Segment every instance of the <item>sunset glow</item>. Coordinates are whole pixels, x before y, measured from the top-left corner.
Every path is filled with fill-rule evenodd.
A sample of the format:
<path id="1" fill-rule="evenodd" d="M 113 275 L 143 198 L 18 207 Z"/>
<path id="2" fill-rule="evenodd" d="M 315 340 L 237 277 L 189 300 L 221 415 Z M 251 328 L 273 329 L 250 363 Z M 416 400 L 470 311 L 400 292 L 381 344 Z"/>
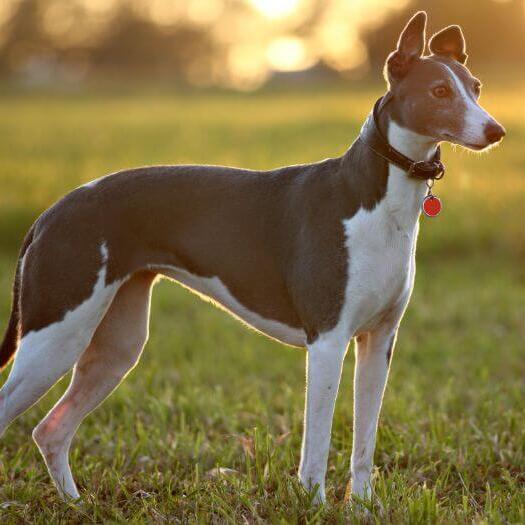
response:
<path id="1" fill-rule="evenodd" d="M 304 41 L 298 38 L 292 37 L 281 37 L 271 41 L 267 48 L 266 56 L 271 67 L 277 71 L 295 71 L 307 69 L 313 65 L 316 61 L 316 57 L 308 50 Z"/>
<path id="2" fill-rule="evenodd" d="M 260 13 L 269 18 L 275 19 L 285 17 L 293 13 L 299 6 L 301 0 L 250 0 L 251 3 Z"/>
<path id="3" fill-rule="evenodd" d="M 245 90 L 259 88 L 276 72 L 291 73 L 308 70 L 322 63 L 317 73 L 325 68 L 344 74 L 366 75 L 370 64 L 382 62 L 392 47 L 387 48 L 380 31 L 387 21 L 397 19 L 402 11 L 407 13 L 412 0 L 0 0 L 0 54 L 4 50 L 3 71 L 34 84 L 75 78 L 79 82 L 92 75 L 106 75 L 108 68 L 121 75 L 124 63 L 128 74 L 136 72 L 149 78 L 150 74 L 168 77 L 175 76 L 188 83 L 205 86 L 219 85 Z M 514 57 L 523 46 L 514 46 L 508 35 L 518 35 L 522 30 L 519 20 L 525 20 L 525 1 L 487 0 L 475 15 L 483 23 L 467 28 L 472 36 L 492 23 L 492 17 L 482 13 L 506 10 L 515 27 L 497 40 L 504 53 L 506 45 Z M 433 23 L 445 24 L 456 21 L 456 16 L 441 14 L 432 18 Z M 487 44 L 481 39 L 476 47 L 483 49 Z M 493 51 L 492 58 L 509 54 Z M 392 36 L 389 46 L 394 46 L 396 37 Z"/>

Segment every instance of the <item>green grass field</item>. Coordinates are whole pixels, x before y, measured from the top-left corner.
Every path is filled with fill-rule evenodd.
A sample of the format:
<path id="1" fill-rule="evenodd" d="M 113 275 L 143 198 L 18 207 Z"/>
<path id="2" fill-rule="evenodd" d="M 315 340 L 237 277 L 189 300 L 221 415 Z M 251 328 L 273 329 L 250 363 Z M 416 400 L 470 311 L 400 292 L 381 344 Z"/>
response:
<path id="1" fill-rule="evenodd" d="M 30 433 L 65 388 L 66 379 L 7 430 L 0 444 L 0 523 L 174 522 L 179 523 L 328 523 L 359 521 L 343 503 L 351 453 L 353 351 L 348 354 L 335 417 L 327 483 L 328 504 L 322 508 L 311 507 L 294 477 L 299 460 L 304 390 L 304 352 L 281 346 L 253 333 L 175 285 L 163 281 L 154 292 L 151 337 L 141 362 L 116 392 L 81 427 L 71 449 L 72 467 L 84 497 L 81 504 L 67 506 L 58 499 Z M 435 187 L 446 206 L 440 219 L 422 219 L 415 292 L 401 328 L 381 418 L 376 455 L 375 484 L 384 512 L 374 509 L 371 520 L 380 523 L 525 523 L 525 343 L 525 110 L 522 86 L 508 86 L 494 89 L 482 102 L 507 126 L 508 135 L 501 147 L 483 156 L 444 147 L 447 177 Z M 353 92 L 334 89 L 298 93 L 270 92 L 253 95 L 218 94 L 34 95 L 0 95 L 0 323 L 4 328 L 10 307 L 10 289 L 18 245 L 25 231 L 38 214 L 68 190 L 111 171 L 143 164 L 200 162 L 266 168 L 340 155 L 354 138 L 379 92 L 379 88 Z M 234 469 L 236 473 L 219 477 L 211 475 L 215 467 Z"/>

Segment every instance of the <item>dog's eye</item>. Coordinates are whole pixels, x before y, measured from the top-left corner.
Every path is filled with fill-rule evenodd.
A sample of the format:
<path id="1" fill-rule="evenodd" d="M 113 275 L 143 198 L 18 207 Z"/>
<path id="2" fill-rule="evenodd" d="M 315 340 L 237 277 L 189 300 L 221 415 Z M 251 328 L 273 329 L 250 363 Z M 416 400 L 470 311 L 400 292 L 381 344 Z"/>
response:
<path id="1" fill-rule="evenodd" d="M 450 95 L 450 91 L 448 87 L 446 86 L 436 86 L 432 91 L 433 95 L 438 98 L 444 98 L 449 96 Z"/>

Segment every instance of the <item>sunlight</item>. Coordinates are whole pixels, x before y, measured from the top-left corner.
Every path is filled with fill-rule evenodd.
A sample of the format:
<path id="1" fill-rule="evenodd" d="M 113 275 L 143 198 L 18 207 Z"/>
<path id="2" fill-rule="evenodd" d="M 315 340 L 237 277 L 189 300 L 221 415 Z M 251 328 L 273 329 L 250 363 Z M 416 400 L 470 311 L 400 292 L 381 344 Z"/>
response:
<path id="1" fill-rule="evenodd" d="M 169 0 L 136 0 L 133 5 L 147 15 L 150 20 L 159 25 L 169 26 L 179 21 L 185 12 L 186 2 L 172 2 Z"/>
<path id="2" fill-rule="evenodd" d="M 316 57 L 310 53 L 302 39 L 294 37 L 280 37 L 271 41 L 267 48 L 266 55 L 269 64 L 273 70 L 280 71 L 297 71 L 306 69 L 315 63 Z"/>
<path id="3" fill-rule="evenodd" d="M 293 13 L 299 7 L 300 0 L 250 0 L 250 3 L 262 14 L 268 18 L 276 19 L 285 17 Z"/>
<path id="4" fill-rule="evenodd" d="M 117 5 L 117 0 L 77 0 L 76 3 L 82 6 L 87 10 L 96 13 L 105 13 L 109 12 L 114 9 Z"/>
<path id="5" fill-rule="evenodd" d="M 12 0 L 11 2 L 7 1 L 0 2 L 0 43 L 1 45 L 6 38 L 7 40 L 8 32 L 3 30 L 3 26 L 7 24 L 21 1 L 22 0 Z"/>
<path id="6" fill-rule="evenodd" d="M 235 46 L 230 50 L 228 57 L 228 71 L 229 75 L 227 83 L 231 86 L 241 90 L 251 90 L 261 85 L 269 77 L 269 69 L 267 65 L 266 60 L 260 45 L 247 43 Z"/>
<path id="7" fill-rule="evenodd" d="M 187 11 L 187 17 L 193 22 L 197 24 L 209 24 L 216 20 L 222 12 L 224 8 L 224 3 L 220 0 L 193 0 L 188 4 Z"/>

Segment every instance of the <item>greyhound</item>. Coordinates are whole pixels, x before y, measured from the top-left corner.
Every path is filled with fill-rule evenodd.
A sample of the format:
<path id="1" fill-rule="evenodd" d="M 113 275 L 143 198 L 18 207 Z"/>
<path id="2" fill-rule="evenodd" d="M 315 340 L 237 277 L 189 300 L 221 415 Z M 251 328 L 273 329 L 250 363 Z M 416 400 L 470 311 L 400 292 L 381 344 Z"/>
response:
<path id="1" fill-rule="evenodd" d="M 425 56 L 426 13 L 418 12 L 407 24 L 384 67 L 388 90 L 365 121 L 359 137 L 342 156 L 313 163 L 260 171 L 206 165 L 150 166 L 114 173 L 75 189 L 36 219 L 23 242 L 14 280 L 12 313 L 0 352 L 2 368 L 16 355 L 8 378 L 0 391 L 0 432 L 48 391 L 70 369 L 74 371 L 67 391 L 32 433 L 60 495 L 67 499 L 80 497 L 67 460 L 71 441 L 81 421 L 115 389 L 138 361 L 147 339 L 151 289 L 157 278 L 166 277 L 207 298 L 255 330 L 285 344 L 307 349 L 307 386 L 304 431 L 299 472 L 300 481 L 319 503 L 325 501 L 325 479 L 333 414 L 345 354 L 352 338 L 356 339 L 353 445 L 351 460 L 351 496 L 372 497 L 371 474 L 379 413 L 398 328 L 413 290 L 416 246 L 422 202 L 427 198 L 430 184 L 445 172 L 439 157 L 439 143 L 447 141 L 480 151 L 500 141 L 506 130 L 478 105 L 481 84 L 466 68 L 465 42 L 459 26 L 448 26 L 430 38 L 430 54 Z"/>

